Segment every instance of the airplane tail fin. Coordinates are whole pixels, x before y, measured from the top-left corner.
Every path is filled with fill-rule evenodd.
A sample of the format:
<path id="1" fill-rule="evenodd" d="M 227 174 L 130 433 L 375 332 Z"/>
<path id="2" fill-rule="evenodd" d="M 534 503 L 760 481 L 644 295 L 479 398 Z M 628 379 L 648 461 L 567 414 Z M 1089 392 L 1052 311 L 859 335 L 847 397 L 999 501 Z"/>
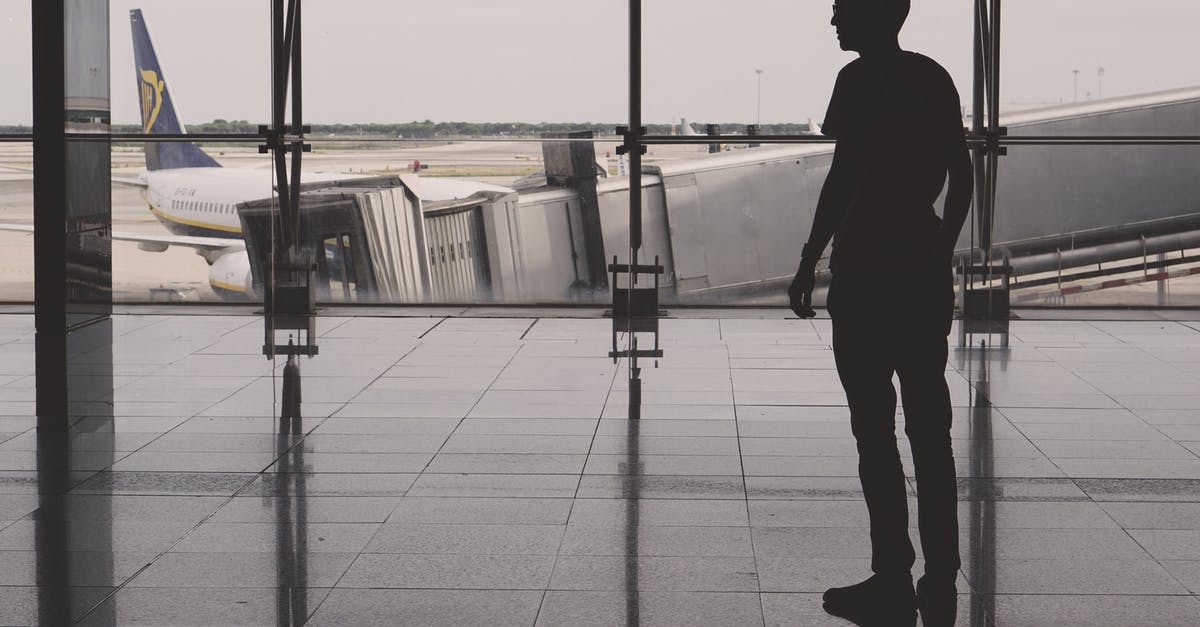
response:
<path id="1" fill-rule="evenodd" d="M 681 118 L 680 125 L 680 135 L 687 136 L 694 136 L 699 135 L 687 120 L 686 118 Z"/>
<path id="2" fill-rule="evenodd" d="M 178 117 L 140 8 L 130 12 L 136 76 L 143 132 L 147 134 L 181 134 L 186 132 Z M 148 170 L 201 167 L 221 167 L 219 163 L 191 142 L 183 143 L 147 143 L 145 149 L 146 165 Z"/>

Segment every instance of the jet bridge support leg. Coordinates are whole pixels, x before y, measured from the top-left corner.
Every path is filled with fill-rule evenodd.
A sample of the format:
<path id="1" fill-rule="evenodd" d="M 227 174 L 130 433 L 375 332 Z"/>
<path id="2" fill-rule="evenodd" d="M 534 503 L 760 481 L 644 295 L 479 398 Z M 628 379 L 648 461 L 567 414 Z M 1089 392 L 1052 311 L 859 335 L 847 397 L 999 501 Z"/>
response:
<path id="1" fill-rule="evenodd" d="M 580 200 L 579 213 L 586 267 L 587 283 L 586 288 L 593 292 L 603 292 L 609 287 L 605 267 L 605 253 L 597 189 L 597 165 L 595 147 L 591 140 L 595 136 L 590 130 L 564 133 L 547 133 L 543 135 L 543 153 L 547 183 L 569 187 L 577 192 Z"/>

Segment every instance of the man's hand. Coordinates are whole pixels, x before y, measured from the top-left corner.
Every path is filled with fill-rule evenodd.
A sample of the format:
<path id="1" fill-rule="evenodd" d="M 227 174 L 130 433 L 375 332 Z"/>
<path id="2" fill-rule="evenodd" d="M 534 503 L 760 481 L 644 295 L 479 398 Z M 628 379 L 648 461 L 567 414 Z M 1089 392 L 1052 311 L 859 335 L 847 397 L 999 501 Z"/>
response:
<path id="1" fill-rule="evenodd" d="M 815 318 L 816 312 L 811 308 L 812 298 L 812 293 L 815 287 L 815 265 L 803 261 L 788 290 L 789 301 L 791 310 L 802 319 Z"/>

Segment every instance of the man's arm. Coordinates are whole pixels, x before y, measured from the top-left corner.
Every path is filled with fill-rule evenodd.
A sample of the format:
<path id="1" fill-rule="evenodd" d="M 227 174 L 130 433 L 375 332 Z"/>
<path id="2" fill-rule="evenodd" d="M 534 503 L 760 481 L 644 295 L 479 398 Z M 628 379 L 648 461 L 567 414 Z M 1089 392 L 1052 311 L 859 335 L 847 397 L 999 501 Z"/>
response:
<path id="1" fill-rule="evenodd" d="M 952 258 L 959 234 L 968 215 L 974 187 L 972 162 L 961 130 L 949 141 L 949 184 L 943 212 L 943 220 L 939 236 L 941 251 L 948 261 Z"/>
<path id="2" fill-rule="evenodd" d="M 829 243 L 844 216 L 854 190 L 854 151 L 851 143 L 846 141 L 838 141 L 835 148 L 832 164 L 820 194 L 809 236 L 804 248 L 804 256 L 809 258 L 802 259 L 802 264 L 809 263 L 814 266 Z"/>
<path id="3" fill-rule="evenodd" d="M 815 287 L 815 268 L 817 262 L 842 220 L 854 192 L 855 174 L 853 162 L 856 157 L 851 142 L 838 141 L 836 145 L 833 160 L 819 198 L 809 237 L 802 250 L 802 256 L 798 270 L 788 291 L 791 309 L 801 318 L 812 318 L 815 314 L 811 307 L 812 292 Z"/>

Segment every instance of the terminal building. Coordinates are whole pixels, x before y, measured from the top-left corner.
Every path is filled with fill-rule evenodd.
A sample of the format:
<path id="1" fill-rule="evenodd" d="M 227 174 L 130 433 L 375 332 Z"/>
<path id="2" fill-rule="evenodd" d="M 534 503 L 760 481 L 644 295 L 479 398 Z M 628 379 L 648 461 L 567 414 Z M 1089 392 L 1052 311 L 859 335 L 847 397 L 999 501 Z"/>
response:
<path id="1" fill-rule="evenodd" d="M 1 236 L 34 244 L 27 290 L 7 286 L 0 326 L 0 573 L 0 625 L 843 625 L 822 609 L 822 591 L 870 574 L 869 527 L 849 409 L 833 358 L 831 318 L 821 306 L 831 271 L 818 263 L 817 318 L 798 319 L 785 298 L 833 156 L 833 139 L 810 133 L 771 133 L 756 119 L 746 134 L 655 134 L 645 129 L 642 20 L 654 10 L 638 1 L 608 3 L 628 18 L 628 116 L 608 135 L 585 129 L 528 136 L 349 140 L 318 137 L 303 114 L 305 94 L 331 87 L 305 79 L 305 46 L 317 46 L 310 2 L 270 0 L 262 45 L 270 45 L 270 115 L 254 133 L 186 133 L 155 48 L 145 22 L 188 18 L 187 9 L 130 10 L 142 132 L 122 133 L 113 123 L 114 90 L 129 86 L 129 61 L 110 54 L 126 28 L 124 5 L 112 0 L 58 0 L 29 4 L 32 128 L 0 133 Z M 951 397 L 962 567 L 957 579 L 957 625 L 1196 625 L 1200 617 L 1200 92 L 1188 83 L 1033 106 L 1009 106 L 1001 96 L 1003 45 L 1021 37 L 1002 25 L 1000 0 L 973 1 L 969 83 L 959 82 L 975 189 L 970 215 L 954 253 L 956 311 L 945 374 Z M 173 302 L 196 289 L 154 279 L 157 260 L 203 269 L 207 303 Z M 129 297 L 116 268 L 130 254 L 147 267 L 145 297 Z M 912 448 L 900 437 L 913 539 L 919 547 Z M 488 153 L 490 142 L 518 151 L 519 170 Z M 904 283 L 906 267 L 879 268 L 879 282 Z M 314 170 L 329 154 L 352 165 L 335 173 Z"/>

